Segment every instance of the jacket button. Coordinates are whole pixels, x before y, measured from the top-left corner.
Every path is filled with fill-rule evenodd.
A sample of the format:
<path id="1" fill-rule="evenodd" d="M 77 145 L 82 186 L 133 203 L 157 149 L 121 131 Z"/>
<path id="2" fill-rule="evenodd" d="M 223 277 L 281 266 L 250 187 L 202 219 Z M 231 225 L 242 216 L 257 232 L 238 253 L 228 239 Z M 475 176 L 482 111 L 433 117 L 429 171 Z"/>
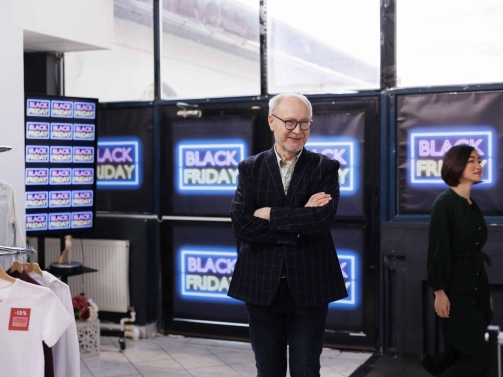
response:
<path id="1" fill-rule="evenodd" d="M 481 273 L 477 273 L 477 276 L 481 275 L 479 274 Z"/>
<path id="2" fill-rule="evenodd" d="M 478 242 L 474 243 L 477 245 L 480 243 Z"/>
<path id="3" fill-rule="evenodd" d="M 279 255 L 278 257 L 281 261 L 283 259 L 283 255 Z"/>
<path id="4" fill-rule="evenodd" d="M 477 291 L 477 288 L 476 288 L 473 290 Z"/>
<path id="5" fill-rule="evenodd" d="M 472 301 L 473 304 L 475 304 L 475 301 Z"/>
<path id="6" fill-rule="evenodd" d="M 481 230 L 482 228 L 483 227 L 479 227 L 478 230 Z"/>

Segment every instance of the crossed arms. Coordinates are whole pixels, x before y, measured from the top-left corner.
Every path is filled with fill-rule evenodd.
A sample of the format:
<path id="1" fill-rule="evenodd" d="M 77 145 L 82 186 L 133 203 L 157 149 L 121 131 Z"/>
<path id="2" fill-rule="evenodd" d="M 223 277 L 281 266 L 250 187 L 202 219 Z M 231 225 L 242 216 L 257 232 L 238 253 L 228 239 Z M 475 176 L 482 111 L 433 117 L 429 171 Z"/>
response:
<path id="1" fill-rule="evenodd" d="M 316 189 L 317 193 L 311 196 L 303 207 L 271 207 L 255 208 L 252 184 L 252 179 L 244 162 L 239 165 L 239 182 L 231 207 L 231 215 L 235 235 L 238 240 L 246 242 L 295 245 L 299 236 L 309 236 L 321 234 L 328 232 L 336 214 L 339 196 L 338 170 L 339 164 L 335 161 L 330 161 L 330 165 Z"/>

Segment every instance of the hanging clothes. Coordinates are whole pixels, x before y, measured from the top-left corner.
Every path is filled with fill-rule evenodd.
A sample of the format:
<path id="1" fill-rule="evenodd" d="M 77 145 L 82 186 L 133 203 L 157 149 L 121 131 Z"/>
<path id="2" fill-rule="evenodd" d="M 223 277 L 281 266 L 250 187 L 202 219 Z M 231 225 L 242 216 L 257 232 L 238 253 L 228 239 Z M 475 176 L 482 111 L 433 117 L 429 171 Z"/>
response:
<path id="1" fill-rule="evenodd" d="M 41 285 L 50 289 L 60 301 L 71 316 L 73 320 L 66 330 L 61 336 L 56 344 L 52 348 L 54 367 L 54 377 L 80 377 L 80 353 L 78 337 L 74 314 L 71 294 L 69 286 L 61 281 L 53 275 L 44 270 L 41 275 L 35 272 L 30 272 L 28 275 Z"/>
<path id="2" fill-rule="evenodd" d="M 2 368 L 2 374 L 11 377 L 24 377 L 28 374 L 32 377 L 44 377 L 44 357 L 41 342 L 45 342 L 48 347 L 53 347 L 72 321 L 72 318 L 56 296 L 47 288 L 28 283 L 17 279 L 13 284 L 0 279 L 0 364 Z"/>
<path id="3" fill-rule="evenodd" d="M 0 180 L 0 245 L 7 246 L 25 247 L 25 238 L 22 232 L 15 204 L 14 193 L 13 187 L 7 182 Z"/>

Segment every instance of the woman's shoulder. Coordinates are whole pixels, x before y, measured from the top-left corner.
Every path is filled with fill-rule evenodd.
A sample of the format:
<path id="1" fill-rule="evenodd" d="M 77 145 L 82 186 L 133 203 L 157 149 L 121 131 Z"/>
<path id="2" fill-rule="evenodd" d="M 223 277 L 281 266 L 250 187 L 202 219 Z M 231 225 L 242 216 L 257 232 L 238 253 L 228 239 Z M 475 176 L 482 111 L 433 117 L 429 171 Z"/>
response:
<path id="1" fill-rule="evenodd" d="M 431 208 L 433 210 L 437 208 L 445 208 L 451 206 L 456 203 L 457 199 L 456 194 L 451 189 L 447 189 L 438 195 L 433 204 Z"/>

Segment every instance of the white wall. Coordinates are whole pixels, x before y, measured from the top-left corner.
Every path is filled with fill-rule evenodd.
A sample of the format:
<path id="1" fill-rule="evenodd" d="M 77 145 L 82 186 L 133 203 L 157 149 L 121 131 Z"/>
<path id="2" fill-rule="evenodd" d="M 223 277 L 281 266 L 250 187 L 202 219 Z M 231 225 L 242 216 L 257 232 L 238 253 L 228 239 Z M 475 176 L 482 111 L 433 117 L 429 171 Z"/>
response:
<path id="1" fill-rule="evenodd" d="M 104 49 L 108 49 L 112 47 L 113 39 L 113 0 L 17 0 L 23 4 L 23 29 L 36 33 L 63 39 L 69 41 L 76 42 L 89 45 L 96 49 L 100 48 Z M 62 51 L 59 47 L 54 51 Z"/>
<path id="2" fill-rule="evenodd" d="M 24 194 L 25 190 L 24 181 L 24 83 L 23 58 L 22 2 L 17 0 L 0 0 L 0 7 L 0 128 L 0 145 L 8 145 L 13 147 L 13 151 L 0 153 L 0 179 L 8 182 L 14 187 L 16 198 L 16 205 L 20 222 L 24 234 L 24 219 L 25 215 L 24 204 Z"/>

